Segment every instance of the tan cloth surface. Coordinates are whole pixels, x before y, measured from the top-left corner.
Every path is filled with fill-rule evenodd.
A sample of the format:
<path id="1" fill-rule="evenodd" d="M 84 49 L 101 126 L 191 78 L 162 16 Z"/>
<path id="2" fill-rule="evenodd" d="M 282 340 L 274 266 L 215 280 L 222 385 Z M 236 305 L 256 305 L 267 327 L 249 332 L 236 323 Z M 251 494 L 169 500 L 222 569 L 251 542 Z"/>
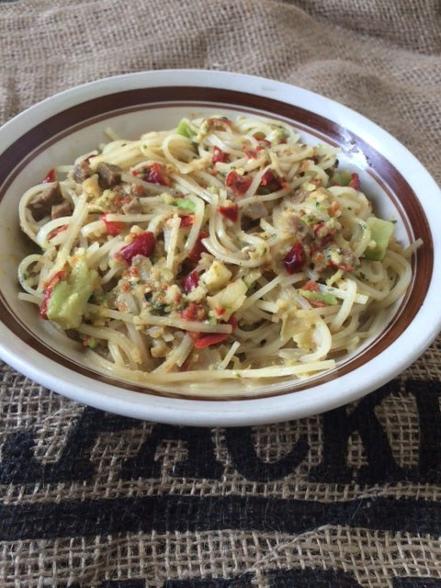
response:
<path id="1" fill-rule="evenodd" d="M 4 365 L 0 371 L 0 587 L 72 586 L 198 588 L 235 586 L 394 587 L 441 586 L 441 420 L 439 409 L 441 350 L 439 342 L 395 382 L 358 405 L 301 421 L 237 431 L 178 429 L 113 417 L 71 402 L 29 381 Z M 240 0 L 150 1 L 96 0 L 20 0 L 0 3 L 0 123 L 47 96 L 77 84 L 110 75 L 148 69 L 197 67 L 245 72 L 282 80 L 319 92 L 356 109 L 389 130 L 421 159 L 437 180 L 441 181 L 441 10 L 438 0 L 303 0 L 287 2 Z"/>

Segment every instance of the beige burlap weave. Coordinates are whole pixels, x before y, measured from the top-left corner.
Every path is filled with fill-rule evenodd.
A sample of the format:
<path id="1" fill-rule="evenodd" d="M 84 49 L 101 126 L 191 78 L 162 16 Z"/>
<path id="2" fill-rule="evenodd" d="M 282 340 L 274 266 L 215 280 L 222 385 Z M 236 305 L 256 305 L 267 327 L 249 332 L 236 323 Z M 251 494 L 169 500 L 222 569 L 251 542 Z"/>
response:
<path id="1" fill-rule="evenodd" d="M 441 421 L 439 399 L 441 388 L 441 341 L 392 384 L 354 406 L 300 421 L 252 429 L 200 431 L 153 425 L 105 415 L 69 401 L 25 379 L 5 365 L 0 368 L 0 586 L 6 588 L 51 586 L 157 588 L 270 586 L 303 587 L 441 587 Z M 44 97 L 77 84 L 113 74 L 159 68 L 201 67 L 245 72 L 283 80 L 311 89 L 349 105 L 388 129 L 420 158 L 437 180 L 441 181 L 441 7 L 437 0 L 304 0 L 283 2 L 240 0 L 151 1 L 103 0 L 20 0 L 0 3 L 0 123 Z"/>

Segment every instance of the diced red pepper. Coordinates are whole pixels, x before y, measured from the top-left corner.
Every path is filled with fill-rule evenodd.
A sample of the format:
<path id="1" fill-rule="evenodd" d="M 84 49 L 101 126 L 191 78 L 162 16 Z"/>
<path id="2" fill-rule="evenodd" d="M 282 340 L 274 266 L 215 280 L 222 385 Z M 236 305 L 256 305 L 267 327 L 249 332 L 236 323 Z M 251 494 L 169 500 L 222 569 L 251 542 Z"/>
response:
<path id="1" fill-rule="evenodd" d="M 56 181 L 56 173 L 55 169 L 51 169 L 42 181 L 42 183 L 51 183 Z"/>
<path id="2" fill-rule="evenodd" d="M 190 335 L 193 341 L 196 348 L 201 349 L 220 343 L 228 339 L 229 335 L 227 334 L 221 334 L 215 333 L 209 334 L 205 334 L 190 332 Z M 233 314 L 227 322 L 231 325 L 234 332 L 238 324 L 238 320 Z"/>
<path id="3" fill-rule="evenodd" d="M 170 179 L 166 176 L 162 165 L 158 163 L 153 163 L 150 168 L 147 181 L 151 183 L 163 185 L 168 186 L 171 184 Z"/>
<path id="4" fill-rule="evenodd" d="M 282 183 L 279 177 L 274 174 L 272 170 L 268 169 L 262 177 L 260 184 L 260 186 L 268 188 L 270 192 L 276 191 L 282 189 Z"/>
<path id="5" fill-rule="evenodd" d="M 146 231 L 137 235 L 133 240 L 133 241 L 124 247 L 119 251 L 119 255 L 130 265 L 133 258 L 137 255 L 142 255 L 148 258 L 153 252 L 155 247 L 156 241 L 154 234 L 150 231 Z"/>
<path id="6" fill-rule="evenodd" d="M 200 258 L 202 253 L 206 251 L 206 249 L 202 242 L 202 240 L 208 237 L 208 233 L 205 231 L 201 231 L 197 239 L 193 248 L 189 253 L 188 257 L 192 262 L 197 263 Z"/>
<path id="7" fill-rule="evenodd" d="M 51 279 L 47 284 L 46 282 L 43 292 L 43 297 L 42 301 L 40 305 L 40 317 L 47 320 L 47 314 L 49 301 L 53 290 L 56 285 L 65 277 L 66 271 L 63 269 L 56 273 Z"/>
<path id="8" fill-rule="evenodd" d="M 198 286 L 199 282 L 199 275 L 197 271 L 193 270 L 191 273 L 186 276 L 183 282 L 183 287 L 185 292 L 187 293 L 194 289 L 194 288 Z"/>
<path id="9" fill-rule="evenodd" d="M 238 219 L 238 206 L 235 204 L 228 206 L 221 206 L 219 209 L 220 213 L 226 218 L 232 221 L 232 222 L 236 222 Z"/>
<path id="10" fill-rule="evenodd" d="M 270 184 L 275 178 L 274 173 L 273 174 L 272 170 L 268 169 L 263 175 L 260 183 L 262 186 L 266 186 Z"/>
<path id="11" fill-rule="evenodd" d="M 239 175 L 236 171 L 232 170 L 227 175 L 225 181 L 225 186 L 230 187 L 234 194 L 238 196 L 243 196 L 246 192 L 251 184 L 252 178 L 247 176 L 243 176 Z"/>
<path id="12" fill-rule="evenodd" d="M 180 217 L 180 227 L 183 228 L 188 227 L 193 225 L 194 221 L 194 215 L 184 215 Z"/>
<path id="13" fill-rule="evenodd" d="M 284 265 L 288 273 L 292 274 L 302 269 L 306 261 L 305 251 L 302 244 L 299 242 L 297 242 L 286 255 L 283 260 Z"/>
<path id="14" fill-rule="evenodd" d="M 199 336 L 194 342 L 195 348 L 199 349 L 203 349 L 208 347 L 214 345 L 221 343 L 228 339 L 228 334 L 215 333 L 213 334 L 208 334 Z"/>
<path id="15" fill-rule="evenodd" d="M 228 323 L 232 326 L 233 332 L 234 332 L 238 325 L 238 321 L 235 315 L 231 315 L 230 320 L 229 318 Z"/>
<path id="16" fill-rule="evenodd" d="M 301 288 L 304 290 L 310 291 L 313 292 L 318 292 L 319 290 L 319 286 L 316 281 L 310 280 Z"/>
<path id="17" fill-rule="evenodd" d="M 120 234 L 123 230 L 124 228 L 124 224 L 123 222 L 113 221 L 109 221 L 106 214 L 105 214 L 100 217 L 103 222 L 104 222 L 107 234 L 111 235 L 112 236 L 116 236 Z"/>
<path id="18" fill-rule="evenodd" d="M 212 161 L 213 165 L 217 163 L 218 162 L 228 162 L 229 158 L 229 155 L 225 152 L 223 152 L 220 148 L 216 147 L 214 147 L 213 155 L 212 157 Z"/>
<path id="19" fill-rule="evenodd" d="M 360 184 L 360 179 L 358 174 L 356 173 L 352 173 L 351 175 L 351 179 L 349 183 L 349 186 L 356 190 L 360 190 L 361 185 Z"/>
<path id="20" fill-rule="evenodd" d="M 185 320 L 192 321 L 199 320 L 199 321 L 204 319 L 206 315 L 205 309 L 202 305 L 191 302 L 181 313 L 181 317 Z"/>
<path id="21" fill-rule="evenodd" d="M 166 186 L 170 186 L 171 184 L 170 180 L 165 173 L 163 166 L 159 163 L 154 162 L 149 167 L 133 171 L 133 175 L 138 177 L 147 182 Z"/>
<path id="22" fill-rule="evenodd" d="M 54 229 L 48 234 L 48 238 L 49 240 L 56 236 L 58 234 L 64 231 L 68 228 L 68 225 L 62 225 Z"/>

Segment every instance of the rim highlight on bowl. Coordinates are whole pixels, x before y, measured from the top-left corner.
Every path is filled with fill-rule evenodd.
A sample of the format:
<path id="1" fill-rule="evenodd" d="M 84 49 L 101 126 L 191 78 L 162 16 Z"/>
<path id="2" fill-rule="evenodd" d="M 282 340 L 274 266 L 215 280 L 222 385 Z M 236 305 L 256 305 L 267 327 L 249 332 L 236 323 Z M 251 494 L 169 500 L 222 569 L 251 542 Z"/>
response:
<path id="1" fill-rule="evenodd" d="M 441 192 L 431 176 L 413 155 L 388 133 L 358 113 L 319 95 L 287 84 L 256 77 L 224 72 L 195 70 L 166 70 L 122 75 L 82 85 L 47 99 L 14 118 L 0 129 L 0 231 L 1 270 L 0 295 L 0 356 L 13 367 L 45 386 L 75 400 L 106 410 L 133 417 L 176 424 L 216 426 L 247 425 L 274 422 L 315 414 L 357 399 L 393 378 L 414 361 L 435 338 L 441 327 L 441 314 L 437 293 L 441 286 L 440 237 L 434 226 L 441 215 Z M 103 129 L 111 124 L 122 136 L 133 137 L 152 128 L 169 128 L 189 112 L 221 112 L 233 113 L 245 112 L 282 119 L 295 127 L 309 140 L 326 142 L 340 147 L 344 164 L 361 174 L 369 196 L 378 208 L 399 218 L 400 236 L 406 242 L 422 237 L 424 245 L 413 260 L 413 280 L 408 292 L 381 333 L 372 341 L 339 363 L 336 370 L 303 381 L 299 380 L 259 386 L 259 398 L 247 399 L 242 395 L 233 400 L 209 400 L 209 392 L 201 399 L 177 397 L 173 390 L 159 392 L 116 381 L 84 363 L 80 355 L 68 349 L 49 333 L 37 316 L 17 301 L 16 269 L 20 256 L 16 249 L 27 247 L 19 234 L 17 210 L 18 196 L 35 182 L 44 169 L 68 162 L 101 142 Z"/>

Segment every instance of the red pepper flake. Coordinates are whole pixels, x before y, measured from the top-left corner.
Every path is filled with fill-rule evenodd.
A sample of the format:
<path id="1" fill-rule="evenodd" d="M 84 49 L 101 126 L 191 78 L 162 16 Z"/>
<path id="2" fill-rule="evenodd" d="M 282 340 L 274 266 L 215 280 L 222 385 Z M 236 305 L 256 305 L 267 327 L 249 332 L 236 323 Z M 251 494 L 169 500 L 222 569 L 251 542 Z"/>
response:
<path id="1" fill-rule="evenodd" d="M 239 196 L 243 196 L 246 192 L 251 184 L 252 178 L 247 176 L 243 176 L 239 175 L 236 171 L 232 170 L 227 175 L 225 179 L 225 185 L 230 188 L 235 195 Z"/>
<path id="2" fill-rule="evenodd" d="M 226 117 L 214 117 L 207 120 L 207 125 L 209 129 L 213 128 L 214 129 L 221 130 L 232 126 L 232 121 Z"/>
<path id="3" fill-rule="evenodd" d="M 64 231 L 68 228 L 68 225 L 64 224 L 66 225 L 62 225 L 54 229 L 48 234 L 48 238 L 49 240 L 53 238 L 60 233 Z"/>
<path id="4" fill-rule="evenodd" d="M 319 286 L 316 281 L 310 280 L 301 288 L 304 290 L 314 292 L 318 292 L 319 290 Z"/>
<path id="5" fill-rule="evenodd" d="M 322 301 L 316 300 L 309 300 L 309 302 L 311 305 L 312 306 L 318 308 L 326 307 L 328 305 Z"/>
<path id="6" fill-rule="evenodd" d="M 48 283 L 46 283 L 43 292 L 43 299 L 40 305 L 40 317 L 47 320 L 47 314 L 49 301 L 54 288 L 66 275 L 66 270 L 63 269 L 59 271 L 52 277 Z"/>
<path id="7" fill-rule="evenodd" d="M 101 215 L 100 219 L 104 222 L 107 234 L 111 235 L 112 236 L 116 236 L 120 234 L 123 230 L 124 228 L 124 224 L 123 222 L 113 221 L 109 221 L 106 214 L 102 215 Z"/>
<path id="8" fill-rule="evenodd" d="M 192 321 L 196 321 L 194 320 L 200 321 L 204 320 L 206 316 L 206 310 L 202 305 L 191 302 L 181 313 L 181 317 L 185 320 Z"/>
<path id="9" fill-rule="evenodd" d="M 117 208 L 120 208 L 123 204 L 123 198 L 120 194 L 116 194 L 112 200 L 113 205 Z"/>
<path id="10" fill-rule="evenodd" d="M 294 245 L 286 255 L 283 260 L 284 265 L 288 273 L 292 274 L 302 269 L 306 261 L 306 257 L 304 249 L 301 243 L 297 241 Z"/>
<path id="11" fill-rule="evenodd" d="M 244 153 L 248 159 L 257 159 L 259 152 L 263 150 L 265 148 L 264 147 L 260 145 L 253 149 L 251 148 L 244 148 Z"/>
<path id="12" fill-rule="evenodd" d="M 335 229 L 329 229 L 323 221 L 313 226 L 313 231 L 316 238 L 320 240 L 320 247 L 323 248 L 327 246 L 333 239 L 335 235 Z"/>
<path id="13" fill-rule="evenodd" d="M 203 349 L 208 347 L 214 345 L 218 344 L 227 340 L 229 335 L 225 334 L 217 333 L 212 334 L 200 335 L 194 342 L 195 348 L 199 349 Z"/>
<path id="14" fill-rule="evenodd" d="M 189 253 L 188 257 L 192 262 L 197 263 L 200 258 L 202 253 L 206 251 L 206 249 L 202 242 L 202 240 L 208 237 L 208 233 L 205 231 L 201 231 L 197 239 L 193 248 Z"/>
<path id="15" fill-rule="evenodd" d="M 56 181 L 56 173 L 55 169 L 51 169 L 42 181 L 42 183 L 51 183 Z"/>
<path id="16" fill-rule="evenodd" d="M 361 187 L 359 175 L 356 173 L 352 173 L 351 175 L 351 179 L 349 183 L 349 186 L 352 188 L 356 190 L 360 190 L 360 186 Z"/>
<path id="17" fill-rule="evenodd" d="M 237 204 L 233 204 L 233 205 L 219 207 L 219 212 L 226 218 L 232 221 L 232 222 L 236 222 L 238 219 L 238 208 Z"/>
<path id="18" fill-rule="evenodd" d="M 146 231 L 135 236 L 131 243 L 121 249 L 118 254 L 130 265 L 133 258 L 137 255 L 142 255 L 148 258 L 153 252 L 155 247 L 156 241 L 154 234 L 150 231 Z"/>
<path id="19" fill-rule="evenodd" d="M 329 261 L 327 265 L 327 267 L 328 267 L 341 270 L 345 272 L 351 272 L 355 271 L 353 266 L 349 264 L 344 262 L 336 264 L 334 262 L 330 261 Z"/>
<path id="20" fill-rule="evenodd" d="M 340 211 L 341 213 L 341 206 L 339 202 L 335 200 L 334 200 L 328 208 L 328 214 L 333 217 L 337 216 Z"/>
<path id="21" fill-rule="evenodd" d="M 213 165 L 214 165 L 218 162 L 222 162 L 222 163 L 230 161 L 229 160 L 229 155 L 225 152 L 223 152 L 220 148 L 216 147 L 214 147 L 213 155 L 212 160 Z"/>
<path id="22" fill-rule="evenodd" d="M 198 286 L 199 282 L 199 276 L 198 272 L 195 270 L 186 276 L 183 282 L 183 287 L 185 292 L 187 293 L 194 289 L 194 288 Z"/>
<path id="23" fill-rule="evenodd" d="M 136 170 L 132 172 L 132 174 L 149 183 L 162 185 L 167 186 L 171 186 L 171 181 L 167 176 L 162 165 L 156 162 L 145 168 Z"/>
<path id="24" fill-rule="evenodd" d="M 180 228 L 183 228 L 192 226 L 194 222 L 194 215 L 184 215 L 180 217 Z"/>

